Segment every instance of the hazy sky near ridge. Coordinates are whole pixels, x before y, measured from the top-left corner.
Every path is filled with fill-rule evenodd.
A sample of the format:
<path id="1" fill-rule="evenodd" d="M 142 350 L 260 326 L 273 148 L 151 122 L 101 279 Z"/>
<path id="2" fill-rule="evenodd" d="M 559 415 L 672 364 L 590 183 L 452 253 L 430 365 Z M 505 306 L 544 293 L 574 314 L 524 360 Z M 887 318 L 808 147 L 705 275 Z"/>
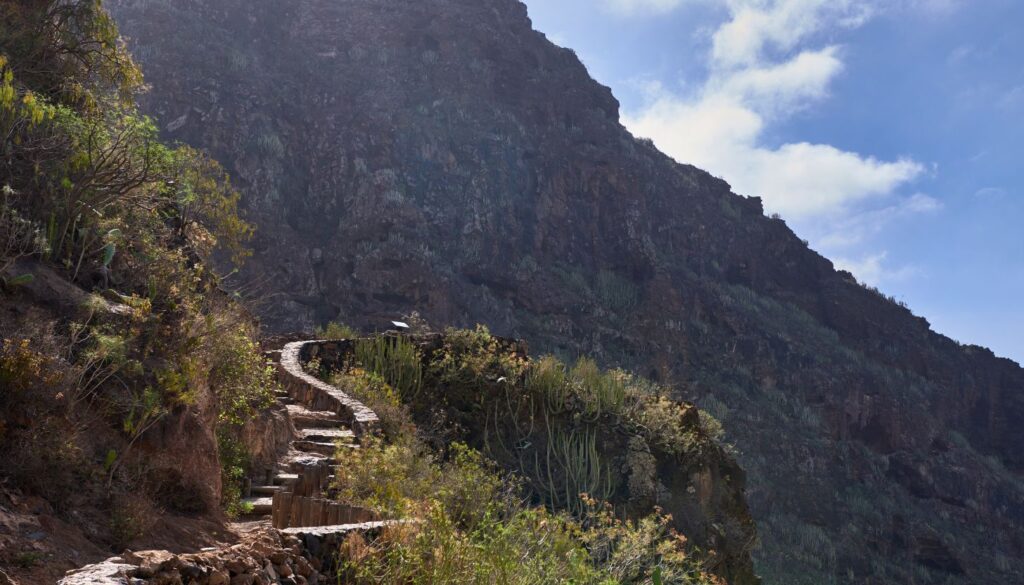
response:
<path id="1" fill-rule="evenodd" d="M 738 194 L 762 196 L 769 213 L 778 212 L 811 246 L 862 280 L 905 302 L 939 331 L 959 341 L 991 347 L 996 354 L 1024 363 L 1024 34 L 1024 2 L 1017 0 L 525 0 L 535 27 L 558 44 L 574 49 L 596 79 L 611 88 L 622 104 L 623 122 L 637 135 L 649 137 L 667 154 L 728 180 Z"/>

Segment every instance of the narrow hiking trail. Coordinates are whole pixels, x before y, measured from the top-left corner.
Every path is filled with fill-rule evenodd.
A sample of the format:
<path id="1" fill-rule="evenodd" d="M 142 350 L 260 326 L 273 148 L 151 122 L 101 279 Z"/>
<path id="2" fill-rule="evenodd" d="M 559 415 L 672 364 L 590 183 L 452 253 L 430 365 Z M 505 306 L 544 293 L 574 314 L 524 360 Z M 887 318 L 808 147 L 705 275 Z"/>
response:
<path id="1" fill-rule="evenodd" d="M 324 344 L 341 342 L 300 341 L 291 343 L 281 350 L 268 352 L 268 356 L 275 362 L 282 386 L 276 399 L 285 406 L 292 431 L 292 438 L 287 451 L 278 459 L 276 468 L 266 470 L 263 478 L 257 478 L 243 502 L 251 511 L 248 519 L 256 518 L 270 519 L 273 527 L 279 529 L 349 525 L 376 521 L 377 517 L 372 511 L 335 502 L 329 496 L 335 470 L 344 463 L 345 453 L 360 448 L 359 439 L 368 433 L 375 433 L 379 421 L 373 412 L 340 390 L 305 372 L 303 355 Z"/>
<path id="2" fill-rule="evenodd" d="M 166 551 L 129 551 L 105 561 L 68 572 L 58 585 L 140 585 L 146 583 L 175 583 L 205 585 L 317 585 L 330 583 L 339 545 L 353 532 L 372 538 L 384 527 L 402 520 L 381 520 L 373 511 L 336 502 L 331 493 L 335 472 L 344 462 L 346 454 L 360 448 L 360 440 L 380 429 L 376 414 L 343 391 L 307 373 L 302 366 L 318 355 L 341 356 L 351 349 L 350 341 L 299 341 L 266 353 L 277 369 L 282 388 L 276 399 L 286 413 L 291 437 L 287 449 L 280 453 L 274 466 L 251 478 L 244 499 L 248 513 L 229 525 L 238 542 L 187 554 L 177 554 Z"/>

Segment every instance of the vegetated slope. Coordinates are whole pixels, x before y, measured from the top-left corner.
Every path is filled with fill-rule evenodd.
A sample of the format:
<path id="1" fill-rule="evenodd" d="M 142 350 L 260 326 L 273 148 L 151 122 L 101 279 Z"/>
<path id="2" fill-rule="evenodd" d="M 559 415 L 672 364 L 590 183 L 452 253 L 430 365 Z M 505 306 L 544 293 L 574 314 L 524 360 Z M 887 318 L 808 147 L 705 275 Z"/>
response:
<path id="1" fill-rule="evenodd" d="M 215 162 L 189 147 L 172 148 L 158 142 L 156 129 L 134 106 L 142 78 L 120 43 L 110 18 L 94 0 L 0 1 L 0 484 L 0 583 L 52 583 L 67 570 L 132 546 L 201 547 L 225 538 L 224 512 L 237 512 L 246 462 L 273 454 L 273 436 L 261 415 L 273 401 L 274 379 L 251 336 L 255 330 L 252 318 L 223 292 L 204 262 L 219 244 L 238 250 L 250 228 L 236 217 L 238 197 Z"/>
<path id="2" fill-rule="evenodd" d="M 569 366 L 550 356 L 531 360 L 524 342 L 495 338 L 483 326 L 471 331 L 450 329 L 443 334 L 405 336 L 391 335 L 310 345 L 321 375 L 378 413 L 383 438 L 347 455 L 336 476 L 337 495 L 348 504 L 371 508 L 386 518 L 416 517 L 423 520 L 396 543 L 381 538 L 354 568 L 364 575 L 392 575 L 391 581 L 408 582 L 437 574 L 431 582 L 602 583 L 757 584 L 749 554 L 757 535 L 744 497 L 745 477 L 726 447 L 719 443 L 721 424 L 693 405 L 668 399 L 667 389 L 619 370 L 603 371 L 586 357 Z M 597 574 L 568 574 L 558 569 L 566 560 L 580 559 Z M 469 567 L 455 571 L 433 568 L 441 551 Z M 453 525 L 461 527 L 455 543 L 445 536 Z M 510 559 L 515 577 L 507 576 Z"/>
<path id="3" fill-rule="evenodd" d="M 265 324 L 286 331 L 338 318 L 362 326 L 416 308 L 433 323 L 487 323 L 497 333 L 529 339 L 536 349 L 589 356 L 671 382 L 723 420 L 750 476 L 749 500 L 761 530 L 760 571 L 773 583 L 948 583 L 1009 582 L 1024 571 L 1024 494 L 1020 474 L 1024 466 L 1024 372 L 1014 363 L 932 333 L 926 321 L 857 282 L 803 244 L 780 219 L 765 218 L 760 200 L 733 195 L 726 183 L 690 166 L 678 164 L 624 130 L 611 92 L 593 81 L 571 51 L 557 47 L 532 29 L 523 5 L 513 0 L 304 0 L 287 3 L 235 0 L 178 2 L 118 0 L 116 11 L 152 86 L 146 108 L 160 119 L 166 136 L 208 148 L 229 167 L 245 191 L 250 218 L 259 225 L 256 256 L 244 276 L 277 294 L 263 308 Z"/>

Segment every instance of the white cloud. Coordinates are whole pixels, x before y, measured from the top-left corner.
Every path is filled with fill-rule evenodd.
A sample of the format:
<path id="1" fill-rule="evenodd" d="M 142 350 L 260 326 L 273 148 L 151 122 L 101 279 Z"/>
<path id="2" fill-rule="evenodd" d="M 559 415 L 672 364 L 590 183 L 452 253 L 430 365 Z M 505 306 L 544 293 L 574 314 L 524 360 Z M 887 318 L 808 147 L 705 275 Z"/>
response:
<path id="1" fill-rule="evenodd" d="M 843 70 L 839 47 L 805 48 L 811 38 L 838 28 L 858 26 L 866 20 L 873 6 L 866 0 L 723 0 L 731 16 L 713 35 L 708 78 L 701 88 L 689 95 L 674 94 L 659 86 L 652 91 L 646 108 L 624 115 L 624 124 L 637 135 L 651 138 L 663 151 L 682 162 L 694 164 L 728 180 L 739 193 L 763 196 L 767 209 L 793 219 L 841 214 L 857 202 L 890 194 L 925 171 L 923 166 L 909 159 L 887 161 L 842 150 L 830 145 L 801 142 L 772 146 L 764 145 L 764 135 L 769 126 L 828 96 L 829 85 Z"/>
<path id="2" fill-rule="evenodd" d="M 858 259 L 836 259 L 834 263 L 837 269 L 844 270 L 852 273 L 859 281 L 875 287 L 887 283 L 903 281 L 920 273 L 920 269 L 909 265 L 896 268 L 888 268 L 885 264 L 888 255 L 885 251 L 880 253 L 868 255 Z"/>
<path id="3" fill-rule="evenodd" d="M 809 36 L 820 31 L 828 25 L 847 27 L 857 27 L 866 20 L 872 9 L 869 3 L 849 0 L 724 0 L 731 14 L 731 20 L 720 27 L 714 34 L 712 56 L 717 65 L 724 67 L 748 66 L 760 64 L 769 49 L 785 52 L 792 50 Z"/>
<path id="4" fill-rule="evenodd" d="M 635 134 L 650 138 L 664 151 L 680 161 L 695 164 L 725 178 L 741 194 L 762 196 L 768 209 L 796 219 L 814 215 L 838 213 L 854 202 L 891 193 L 894 189 L 923 172 L 923 166 L 909 160 L 886 162 L 844 151 L 828 145 L 804 143 L 785 144 L 777 148 L 768 148 L 758 144 L 766 126 L 764 117 L 735 96 L 724 93 L 711 93 L 692 102 L 667 95 L 658 99 L 639 114 L 625 117 L 624 122 Z"/>
<path id="5" fill-rule="evenodd" d="M 799 108 L 810 100 L 822 99 L 827 93 L 828 84 L 842 69 L 842 63 L 837 57 L 838 47 L 832 46 L 816 51 L 804 51 L 785 63 L 757 68 L 744 69 L 727 76 L 712 78 L 708 84 L 708 90 L 736 98 L 746 103 L 753 103 L 759 110 L 767 112 L 790 112 Z"/>

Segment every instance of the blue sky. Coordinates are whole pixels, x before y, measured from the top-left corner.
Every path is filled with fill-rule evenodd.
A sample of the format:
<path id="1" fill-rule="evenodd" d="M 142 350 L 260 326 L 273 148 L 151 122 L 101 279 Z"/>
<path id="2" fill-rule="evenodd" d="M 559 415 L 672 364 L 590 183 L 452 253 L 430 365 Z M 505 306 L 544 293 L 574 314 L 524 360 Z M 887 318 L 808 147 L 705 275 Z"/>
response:
<path id="1" fill-rule="evenodd" d="M 623 121 L 636 134 L 651 138 L 665 153 L 725 178 L 740 194 L 763 196 L 769 212 L 777 212 L 814 248 L 868 283 L 905 302 L 937 330 L 959 341 L 991 347 L 996 354 L 1024 363 L 1024 33 L 1024 3 L 1019 0 L 526 0 L 534 25 L 556 43 L 574 49 L 597 80 L 611 87 L 623 106 Z"/>

